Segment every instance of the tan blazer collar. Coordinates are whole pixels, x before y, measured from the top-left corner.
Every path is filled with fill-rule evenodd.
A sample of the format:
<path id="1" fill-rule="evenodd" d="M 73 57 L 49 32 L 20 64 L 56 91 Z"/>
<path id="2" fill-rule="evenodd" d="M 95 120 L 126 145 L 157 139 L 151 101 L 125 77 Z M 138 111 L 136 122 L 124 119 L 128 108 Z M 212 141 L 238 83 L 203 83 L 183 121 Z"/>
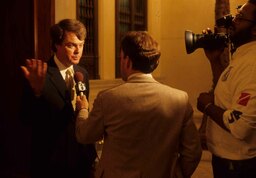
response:
<path id="1" fill-rule="evenodd" d="M 145 78 L 143 77 L 153 78 L 151 73 L 149 74 L 142 73 L 138 72 L 139 73 L 134 73 L 129 76 L 127 81 L 128 81 L 134 78 L 138 78 L 139 77 L 140 78 L 141 77 Z"/>
<path id="2" fill-rule="evenodd" d="M 131 75 L 128 77 L 127 83 L 128 82 L 132 83 L 143 82 L 157 82 L 153 77 L 151 74 L 139 73 L 135 73 Z"/>

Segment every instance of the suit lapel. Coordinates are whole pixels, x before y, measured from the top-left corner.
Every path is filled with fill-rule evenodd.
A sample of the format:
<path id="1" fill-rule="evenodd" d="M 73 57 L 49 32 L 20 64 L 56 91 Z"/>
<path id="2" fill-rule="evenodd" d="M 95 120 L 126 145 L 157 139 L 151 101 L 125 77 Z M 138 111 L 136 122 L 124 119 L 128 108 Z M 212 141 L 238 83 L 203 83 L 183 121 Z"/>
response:
<path id="1" fill-rule="evenodd" d="M 49 79 L 50 81 L 55 87 L 61 96 L 65 101 L 68 97 L 70 100 L 70 95 L 68 94 L 67 96 L 67 88 L 64 80 L 63 79 L 62 75 L 61 75 L 59 70 L 55 62 L 54 61 L 53 57 L 49 60 L 48 65 L 48 69 Z M 89 93 L 89 84 L 88 77 L 84 72 L 80 70 L 78 65 L 73 65 L 74 69 L 74 73 L 77 73 L 75 72 L 79 71 L 83 73 L 86 86 L 87 90 L 86 91 L 86 95 L 88 99 Z"/>
<path id="2" fill-rule="evenodd" d="M 49 61 L 48 66 L 49 82 L 51 82 L 53 85 L 57 90 L 61 96 L 65 99 L 66 99 L 67 92 L 67 88 L 64 80 L 63 79 L 62 75 L 61 75 L 59 70 L 53 59 L 53 58 Z"/>

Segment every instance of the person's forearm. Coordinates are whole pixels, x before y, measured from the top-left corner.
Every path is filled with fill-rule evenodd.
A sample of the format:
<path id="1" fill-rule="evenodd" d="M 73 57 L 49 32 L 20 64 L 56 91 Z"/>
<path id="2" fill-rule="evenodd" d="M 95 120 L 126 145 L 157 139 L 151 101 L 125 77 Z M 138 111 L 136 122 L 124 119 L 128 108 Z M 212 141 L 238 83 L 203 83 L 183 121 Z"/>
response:
<path id="1" fill-rule="evenodd" d="M 84 144 L 84 141 L 86 137 L 87 136 L 84 136 L 88 134 L 85 134 L 87 130 L 85 127 L 86 127 L 86 124 L 84 124 L 85 122 L 88 118 L 89 112 L 88 114 L 88 109 L 84 108 L 85 109 L 79 109 L 78 114 L 77 112 L 76 123 L 76 137 L 78 142 Z"/>
<path id="2" fill-rule="evenodd" d="M 226 110 L 224 110 L 221 108 L 213 104 L 209 104 L 207 107 L 206 109 L 205 107 L 204 113 L 206 114 L 221 127 L 225 130 L 229 132 L 230 132 L 226 127 L 223 121 L 223 115 L 225 111 Z"/>
<path id="3" fill-rule="evenodd" d="M 224 70 L 226 68 L 221 64 L 220 60 L 222 59 L 218 59 L 217 61 L 211 62 L 211 67 L 213 78 L 213 85 L 215 89 L 216 83 L 217 85 L 218 80 L 220 77 L 220 76 Z"/>

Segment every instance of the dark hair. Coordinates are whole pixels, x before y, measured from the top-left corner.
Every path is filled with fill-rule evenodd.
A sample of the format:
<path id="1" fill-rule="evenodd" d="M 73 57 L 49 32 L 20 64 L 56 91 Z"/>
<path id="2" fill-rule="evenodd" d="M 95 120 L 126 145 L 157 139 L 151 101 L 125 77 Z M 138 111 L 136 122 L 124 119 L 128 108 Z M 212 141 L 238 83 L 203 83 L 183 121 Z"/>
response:
<path id="1" fill-rule="evenodd" d="M 123 38 L 121 44 L 121 48 L 124 52 L 124 56 L 129 56 L 132 62 L 132 66 L 134 70 L 138 70 L 144 73 L 149 73 L 153 72 L 158 65 L 159 60 L 161 53 L 159 44 L 154 40 L 152 36 L 150 36 L 148 32 L 144 31 L 131 31 L 126 33 L 126 34 Z"/>
<path id="2" fill-rule="evenodd" d="M 64 19 L 62 20 L 56 24 L 51 27 L 50 32 L 52 43 L 52 49 L 55 53 L 56 52 L 56 48 L 55 45 L 57 44 L 61 44 L 63 41 L 65 37 L 65 32 L 71 32 L 75 33 L 79 40 L 85 40 L 86 36 L 86 29 L 83 23 L 75 19 Z"/>
<path id="3" fill-rule="evenodd" d="M 256 0 L 248 0 L 248 2 L 253 4 L 256 5 Z"/>
<path id="4" fill-rule="evenodd" d="M 248 3 L 250 3 L 256 6 L 256 0 L 248 0 Z M 253 12 L 254 20 L 255 22 L 256 20 L 256 7 Z"/>

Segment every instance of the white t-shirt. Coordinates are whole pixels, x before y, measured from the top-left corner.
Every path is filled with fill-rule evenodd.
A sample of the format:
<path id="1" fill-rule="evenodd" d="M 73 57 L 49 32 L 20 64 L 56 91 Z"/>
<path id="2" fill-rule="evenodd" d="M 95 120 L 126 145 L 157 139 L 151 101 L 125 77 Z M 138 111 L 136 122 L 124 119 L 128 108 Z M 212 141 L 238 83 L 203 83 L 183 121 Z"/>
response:
<path id="1" fill-rule="evenodd" d="M 223 120 L 226 126 L 231 132 L 228 132 L 219 126 L 212 120 L 208 118 L 207 129 L 207 138 L 209 150 L 214 154 L 220 157 L 235 160 L 241 160 L 256 157 L 256 42 L 251 42 L 239 47 L 233 55 L 229 66 L 224 71 L 220 77 L 215 90 L 215 104 L 225 110 L 226 110 L 223 116 Z"/>

